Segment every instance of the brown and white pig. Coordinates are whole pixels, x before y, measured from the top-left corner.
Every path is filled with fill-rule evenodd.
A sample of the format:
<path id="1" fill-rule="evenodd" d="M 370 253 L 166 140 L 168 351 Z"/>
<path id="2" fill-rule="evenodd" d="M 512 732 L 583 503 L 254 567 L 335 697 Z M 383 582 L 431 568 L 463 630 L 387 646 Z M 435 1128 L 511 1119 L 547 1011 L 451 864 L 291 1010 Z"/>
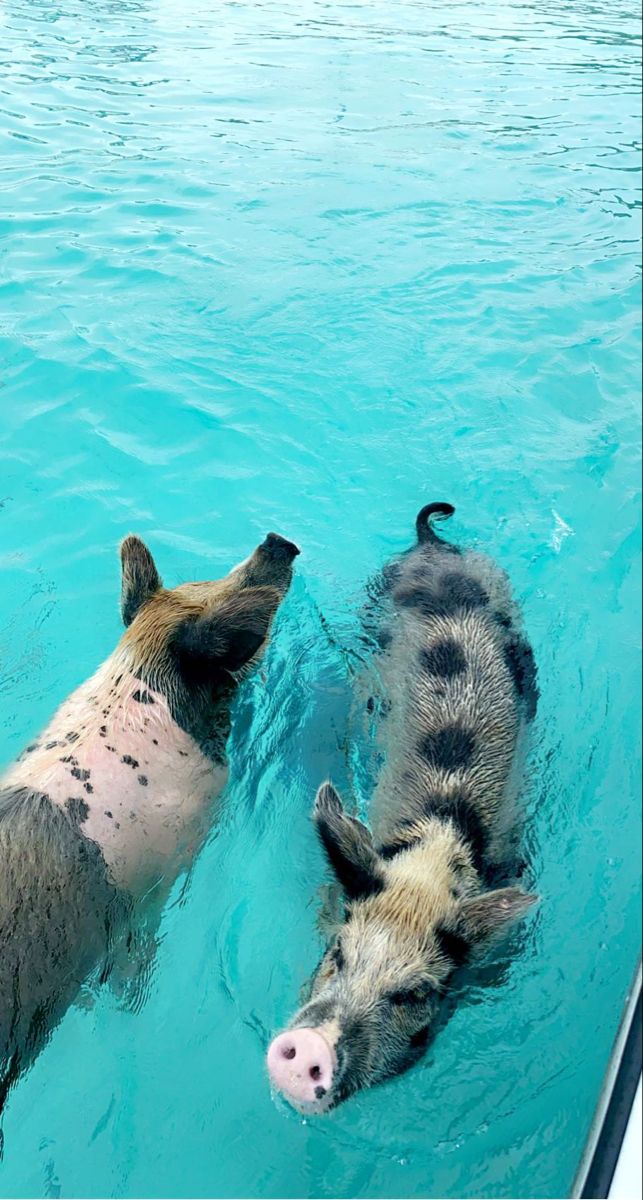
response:
<path id="1" fill-rule="evenodd" d="M 179 873 L 188 866 L 208 831 L 215 801 L 226 783 L 226 745 L 230 724 L 230 709 L 237 683 L 262 653 L 277 609 L 288 588 L 297 546 L 271 533 L 252 555 L 222 580 L 164 588 L 149 550 L 136 536 L 122 543 L 122 617 L 127 630 L 114 651 L 96 673 L 64 702 L 45 730 L 0 780 L 0 1111 L 10 1086 L 29 1065 L 91 971 L 109 972 L 110 957 L 131 931 L 131 919 L 144 898 L 157 906 Z"/>
<path id="2" fill-rule="evenodd" d="M 345 917 L 314 976 L 309 999 L 268 1049 L 268 1069 L 273 1085 L 298 1109 L 310 1114 L 325 1112 L 357 1091 L 406 1070 L 421 1057 L 435 1024 L 440 1000 L 455 969 L 529 908 L 535 898 L 514 886 L 493 889 L 492 878 L 506 863 L 519 734 L 536 713 L 537 691 L 533 654 L 521 631 L 505 575 L 481 554 L 462 552 L 438 538 L 431 524 L 455 511 L 449 504 L 426 505 L 417 518 L 418 545 L 385 570 L 380 668 L 386 701 L 382 726 L 385 759 L 370 809 L 371 830 L 344 810 L 341 799 L 329 782 L 318 793 L 313 817 L 326 854 L 346 899 Z"/>

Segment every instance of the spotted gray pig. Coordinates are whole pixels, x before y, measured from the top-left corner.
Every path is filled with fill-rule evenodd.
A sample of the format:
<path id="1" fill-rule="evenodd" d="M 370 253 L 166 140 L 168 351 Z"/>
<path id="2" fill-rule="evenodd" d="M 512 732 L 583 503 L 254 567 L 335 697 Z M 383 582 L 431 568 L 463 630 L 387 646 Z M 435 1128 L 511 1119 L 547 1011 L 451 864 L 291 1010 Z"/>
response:
<path id="1" fill-rule="evenodd" d="M 362 1088 L 404 1071 L 418 1060 L 436 1023 L 438 1000 L 454 970 L 503 927 L 524 914 L 535 898 L 514 886 L 493 889 L 491 879 L 505 861 L 520 730 L 533 718 L 538 700 L 533 654 L 521 631 L 505 575 L 482 555 L 461 552 L 438 538 L 431 523 L 454 512 L 449 504 L 425 506 L 417 518 L 418 545 L 385 570 L 384 602 L 389 617 L 380 632 L 380 668 L 387 702 L 382 727 L 386 758 L 371 805 L 372 832 L 346 812 L 331 783 L 320 787 L 313 816 L 326 854 L 346 899 L 345 917 L 313 978 L 309 1000 L 268 1049 L 268 1068 L 273 1083 L 296 1108 L 309 1113 L 323 1112 Z"/>
<path id="2" fill-rule="evenodd" d="M 271 533 L 251 556 L 222 580 L 164 588 L 149 550 L 137 537 L 127 537 L 122 546 L 122 614 L 126 630 L 117 648 L 96 673 L 64 702 L 45 731 L 0 781 L 0 1111 L 10 1085 L 33 1059 L 91 971 L 109 969 L 110 956 L 128 928 L 128 920 L 143 896 L 164 896 L 179 872 L 188 865 L 208 830 L 213 801 L 225 785 L 230 706 L 238 682 L 262 653 L 275 613 L 289 585 L 296 546 Z"/>

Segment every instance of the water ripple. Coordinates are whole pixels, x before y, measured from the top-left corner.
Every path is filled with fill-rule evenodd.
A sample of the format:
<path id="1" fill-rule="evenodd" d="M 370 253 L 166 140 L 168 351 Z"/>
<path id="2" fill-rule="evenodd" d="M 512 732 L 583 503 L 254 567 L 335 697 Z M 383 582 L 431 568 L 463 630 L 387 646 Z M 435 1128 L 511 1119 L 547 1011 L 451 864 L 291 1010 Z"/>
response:
<path id="1" fill-rule="evenodd" d="M 2 758 L 8 761 L 118 637 L 116 543 L 132 528 L 150 539 L 168 583 L 223 573 L 272 527 L 291 535 L 305 549 L 264 670 L 239 700 L 232 743 L 232 778 L 223 821 L 165 916 L 155 963 L 130 1010 L 104 989 L 70 1012 L 7 1110 L 2 1195 L 518 1196 L 568 1194 L 640 937 L 640 865 L 631 851 L 637 829 L 640 571 L 640 17 L 628 0 L 452 3 L 316 0 L 7 0 L 0 8 L 0 671 Z M 308 817 L 316 785 L 329 773 L 365 808 L 377 760 L 352 697 L 352 670 L 369 662 L 356 618 L 365 579 L 408 542 L 414 511 L 437 495 L 457 503 L 457 538 L 478 542 L 508 568 L 525 609 L 540 669 L 542 700 L 526 797 L 525 857 L 542 902 L 532 925 L 461 994 L 455 1015 L 420 1069 L 311 1125 L 270 1098 L 262 1061 L 267 1036 L 285 1020 L 321 947 L 315 917 L 325 872 Z"/>

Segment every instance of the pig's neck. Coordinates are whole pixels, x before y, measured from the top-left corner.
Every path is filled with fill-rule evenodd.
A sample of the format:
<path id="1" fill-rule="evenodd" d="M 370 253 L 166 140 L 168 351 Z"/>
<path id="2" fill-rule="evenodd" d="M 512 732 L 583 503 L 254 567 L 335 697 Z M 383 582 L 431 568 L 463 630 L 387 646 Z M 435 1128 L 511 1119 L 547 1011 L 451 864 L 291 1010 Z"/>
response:
<path id="1" fill-rule="evenodd" d="M 420 820 L 404 830 L 404 837 L 383 847 L 389 875 L 400 883 L 412 883 L 414 888 L 430 897 L 442 896 L 445 900 L 475 892 L 480 888 L 481 877 L 472 859 L 470 849 L 453 823 L 449 819 L 433 818 Z"/>
<path id="2" fill-rule="evenodd" d="M 223 766 L 227 761 L 226 746 L 230 730 L 230 710 L 237 682 L 228 672 L 220 671 L 209 683 L 198 686 L 188 687 L 170 662 L 152 667 L 138 666 L 134 672 L 142 688 L 163 696 L 169 713 L 176 724 L 195 741 L 201 752 L 217 766 Z"/>

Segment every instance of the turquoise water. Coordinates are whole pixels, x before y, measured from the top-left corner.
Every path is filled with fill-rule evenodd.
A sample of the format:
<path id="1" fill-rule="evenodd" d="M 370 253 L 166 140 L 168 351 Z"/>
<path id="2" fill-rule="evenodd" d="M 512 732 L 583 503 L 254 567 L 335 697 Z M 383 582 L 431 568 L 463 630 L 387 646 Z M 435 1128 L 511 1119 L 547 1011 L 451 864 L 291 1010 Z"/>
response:
<path id="1" fill-rule="evenodd" d="M 476 3 L 168 0 L 7 0 L 0 10 L 0 761 L 7 762 L 118 638 L 116 542 L 131 529 L 148 538 L 168 583 L 223 573 L 273 527 L 302 544 L 297 575 L 263 672 L 240 698 L 231 745 L 232 776 L 223 823 L 164 915 L 161 946 L 144 1005 L 129 1013 L 108 990 L 88 992 L 12 1096 L 4 1122 L 3 1196 L 445 1197 L 563 1196 L 574 1174 L 639 944 L 639 578 L 640 151 L 638 7 L 625 2 Z M 328 772 L 365 802 L 369 747 L 350 705 L 350 670 L 364 654 L 356 614 L 366 577 L 408 542 L 416 509 L 433 498 L 457 504 L 453 535 L 489 550 L 511 573 L 535 646 L 543 690 L 525 799 L 528 870 L 543 902 L 514 945 L 512 966 L 496 987 L 473 986 L 421 1068 L 309 1124 L 271 1097 L 262 1066 L 266 1041 L 290 1014 L 321 946 L 314 919 L 325 870 L 307 818 L 317 783 Z"/>

